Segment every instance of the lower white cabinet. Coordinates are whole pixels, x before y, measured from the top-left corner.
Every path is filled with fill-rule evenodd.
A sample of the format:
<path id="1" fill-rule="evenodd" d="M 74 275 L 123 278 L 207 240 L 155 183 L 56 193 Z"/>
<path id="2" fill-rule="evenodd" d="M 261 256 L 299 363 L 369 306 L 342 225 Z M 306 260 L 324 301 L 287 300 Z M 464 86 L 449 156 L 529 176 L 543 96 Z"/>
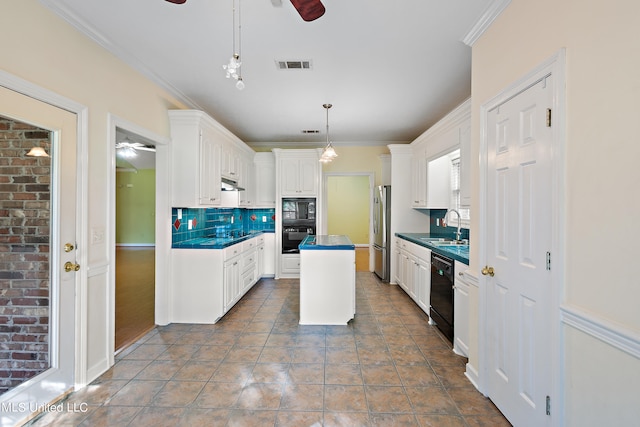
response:
<path id="1" fill-rule="evenodd" d="M 465 271 L 469 268 L 465 264 L 455 261 L 454 272 L 455 272 L 454 287 L 454 352 L 461 355 L 468 357 L 469 353 L 470 323 L 469 319 L 470 301 L 469 295 L 470 291 L 470 286 L 465 279 Z"/>
<path id="2" fill-rule="evenodd" d="M 282 277 L 299 277 L 300 271 L 300 254 L 281 254 L 281 272 Z"/>
<path id="3" fill-rule="evenodd" d="M 430 309 L 431 264 L 431 250 L 403 239 L 396 239 L 395 253 L 397 266 L 396 271 L 396 281 L 426 314 L 429 315 Z"/>
<path id="4" fill-rule="evenodd" d="M 170 323 L 215 323 L 241 299 L 243 295 L 262 277 L 259 270 L 264 263 L 259 260 L 260 248 L 265 246 L 264 234 L 222 249 L 172 249 L 172 275 Z"/>
<path id="5" fill-rule="evenodd" d="M 223 291 L 223 298 L 224 302 L 223 311 L 225 313 L 236 303 L 239 298 L 240 290 L 240 255 L 238 255 L 226 261 L 225 261 L 223 269 L 223 278 L 224 282 Z"/>

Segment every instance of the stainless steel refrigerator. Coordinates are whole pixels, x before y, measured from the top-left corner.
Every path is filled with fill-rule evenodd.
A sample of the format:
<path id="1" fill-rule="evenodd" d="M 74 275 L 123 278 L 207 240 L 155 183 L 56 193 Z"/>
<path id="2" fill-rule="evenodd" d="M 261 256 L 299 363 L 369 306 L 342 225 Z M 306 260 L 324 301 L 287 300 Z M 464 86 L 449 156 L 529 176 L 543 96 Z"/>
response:
<path id="1" fill-rule="evenodd" d="M 391 199 L 391 186 L 385 185 L 376 187 L 374 195 L 374 216 L 373 221 L 374 243 L 373 248 L 374 252 L 375 266 L 374 270 L 377 276 L 384 281 L 390 281 L 391 237 L 390 229 Z"/>

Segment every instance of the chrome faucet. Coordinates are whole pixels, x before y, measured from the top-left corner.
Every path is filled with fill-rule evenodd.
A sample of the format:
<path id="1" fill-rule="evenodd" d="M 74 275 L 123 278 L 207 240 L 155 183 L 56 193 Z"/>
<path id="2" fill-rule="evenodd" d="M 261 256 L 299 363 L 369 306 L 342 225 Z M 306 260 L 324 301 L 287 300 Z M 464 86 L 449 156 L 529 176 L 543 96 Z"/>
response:
<path id="1" fill-rule="evenodd" d="M 456 234 L 456 241 L 460 241 L 461 239 L 461 218 L 460 214 L 457 210 L 453 209 L 449 209 L 445 214 L 444 218 L 445 222 L 446 225 L 447 223 L 447 219 L 450 212 L 455 212 L 458 218 L 458 222 Z"/>

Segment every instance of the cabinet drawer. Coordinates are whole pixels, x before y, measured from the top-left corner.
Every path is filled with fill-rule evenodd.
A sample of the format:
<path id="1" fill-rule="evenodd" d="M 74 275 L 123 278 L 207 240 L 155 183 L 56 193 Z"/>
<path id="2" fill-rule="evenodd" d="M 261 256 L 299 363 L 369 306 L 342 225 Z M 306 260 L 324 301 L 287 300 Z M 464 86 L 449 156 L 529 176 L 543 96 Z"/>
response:
<path id="1" fill-rule="evenodd" d="M 416 257 L 421 259 L 427 262 L 430 262 L 431 252 L 431 250 L 423 246 L 418 245 L 410 242 L 408 242 L 409 246 L 408 246 L 407 250 Z"/>
<path id="2" fill-rule="evenodd" d="M 300 255 L 282 255 L 282 272 L 288 274 L 300 274 Z"/>
<path id="3" fill-rule="evenodd" d="M 223 259 L 226 260 L 230 259 L 238 255 L 242 252 L 242 243 L 238 243 L 238 244 L 233 245 L 223 249 Z"/>
<path id="4" fill-rule="evenodd" d="M 252 238 L 242 242 L 242 248 L 243 252 L 248 251 L 256 247 L 257 245 L 257 238 Z"/>
<path id="5" fill-rule="evenodd" d="M 243 254 L 241 258 L 241 265 L 240 267 L 242 272 L 244 272 L 251 269 L 255 269 L 257 259 L 256 258 L 256 253 L 257 253 L 255 249 L 253 249 L 248 252 L 244 253 Z"/>

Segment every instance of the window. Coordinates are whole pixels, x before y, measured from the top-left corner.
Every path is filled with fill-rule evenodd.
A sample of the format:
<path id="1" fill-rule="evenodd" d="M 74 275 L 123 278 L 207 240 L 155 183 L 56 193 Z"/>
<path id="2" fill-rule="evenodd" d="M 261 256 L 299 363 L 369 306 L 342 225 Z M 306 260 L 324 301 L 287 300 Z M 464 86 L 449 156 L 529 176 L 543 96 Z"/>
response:
<path id="1" fill-rule="evenodd" d="M 461 184 L 460 173 L 460 150 L 456 150 L 450 154 L 451 164 L 452 162 L 451 173 L 451 196 L 450 207 L 458 211 L 461 217 L 461 227 L 466 228 L 470 228 L 470 209 L 465 207 L 461 207 L 460 182 Z M 457 218 L 453 214 L 450 218 L 446 218 L 449 226 L 457 226 Z"/>

